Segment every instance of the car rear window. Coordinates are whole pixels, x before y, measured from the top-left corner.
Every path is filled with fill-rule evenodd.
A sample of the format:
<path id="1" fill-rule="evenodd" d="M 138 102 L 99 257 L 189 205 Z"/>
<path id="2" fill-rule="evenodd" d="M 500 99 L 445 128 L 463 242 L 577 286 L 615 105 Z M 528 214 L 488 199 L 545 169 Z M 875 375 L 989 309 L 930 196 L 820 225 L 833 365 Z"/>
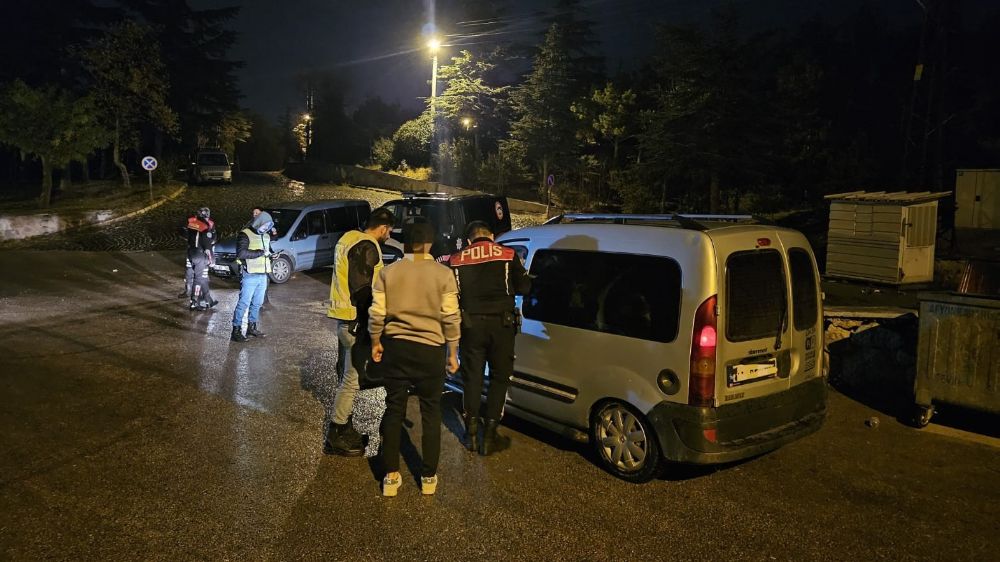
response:
<path id="1" fill-rule="evenodd" d="M 776 336 L 786 317 L 787 306 L 786 299 L 787 289 L 781 254 L 775 250 L 735 252 L 727 259 L 726 272 L 726 335 L 728 340 L 736 342 Z"/>
<path id="2" fill-rule="evenodd" d="M 791 277 L 794 317 L 794 325 L 796 330 L 805 330 L 817 325 L 818 305 L 816 279 L 810 255 L 804 249 L 794 248 L 788 252 Z"/>
<path id="3" fill-rule="evenodd" d="M 526 318 L 560 325 L 660 342 L 672 342 L 677 335 L 681 288 L 681 273 L 679 265 L 671 258 L 586 251 L 540 250 L 534 255 L 530 272 L 534 277 L 530 294 L 524 297 L 522 309 Z"/>

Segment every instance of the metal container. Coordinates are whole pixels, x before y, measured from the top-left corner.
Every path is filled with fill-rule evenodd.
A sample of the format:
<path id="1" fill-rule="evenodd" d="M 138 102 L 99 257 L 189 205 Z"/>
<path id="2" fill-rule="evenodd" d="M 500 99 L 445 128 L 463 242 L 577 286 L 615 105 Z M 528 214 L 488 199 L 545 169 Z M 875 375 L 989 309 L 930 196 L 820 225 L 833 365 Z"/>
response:
<path id="1" fill-rule="evenodd" d="M 925 426 L 930 420 L 935 402 L 952 404 L 991 413 L 1000 413 L 1000 299 L 948 293 L 923 293 L 919 295 L 920 311 L 917 368 L 914 391 L 917 410 L 914 421 L 919 426 Z"/>

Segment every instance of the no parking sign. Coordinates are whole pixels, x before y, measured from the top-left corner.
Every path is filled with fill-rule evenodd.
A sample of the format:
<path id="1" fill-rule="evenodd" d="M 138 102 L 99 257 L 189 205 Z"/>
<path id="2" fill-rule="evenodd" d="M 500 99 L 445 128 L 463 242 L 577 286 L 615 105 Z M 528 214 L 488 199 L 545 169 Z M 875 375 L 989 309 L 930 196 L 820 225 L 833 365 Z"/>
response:
<path id="1" fill-rule="evenodd" d="M 152 172 L 157 168 L 158 164 L 156 157 L 151 156 L 144 156 L 141 160 L 141 164 L 143 168 L 148 172 L 149 178 L 149 183 L 150 201 L 154 200 L 153 199 Z"/>

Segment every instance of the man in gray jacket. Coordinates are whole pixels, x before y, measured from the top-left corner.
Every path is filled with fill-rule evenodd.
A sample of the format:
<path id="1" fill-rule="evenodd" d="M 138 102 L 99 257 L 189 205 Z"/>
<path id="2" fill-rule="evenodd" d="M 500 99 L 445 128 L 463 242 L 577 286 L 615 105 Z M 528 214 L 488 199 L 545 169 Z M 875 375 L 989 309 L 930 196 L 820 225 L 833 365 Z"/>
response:
<path id="1" fill-rule="evenodd" d="M 434 229 L 428 222 L 416 222 L 408 227 L 408 247 L 403 259 L 381 270 L 375 280 L 369 318 L 369 330 L 372 340 L 372 360 L 377 363 L 387 391 L 386 410 L 383 422 L 383 461 L 386 472 L 383 482 L 383 496 L 395 496 L 401 483 L 399 470 L 401 430 L 410 388 L 414 388 L 419 400 L 421 415 L 422 446 L 421 490 L 424 495 L 435 494 L 437 482 L 436 471 L 440 454 L 441 418 L 440 401 L 444 385 L 445 369 L 454 374 L 458 368 L 457 353 L 461 321 L 458 303 L 458 290 L 455 278 L 448 267 L 436 262 L 429 253 L 434 239 Z"/>

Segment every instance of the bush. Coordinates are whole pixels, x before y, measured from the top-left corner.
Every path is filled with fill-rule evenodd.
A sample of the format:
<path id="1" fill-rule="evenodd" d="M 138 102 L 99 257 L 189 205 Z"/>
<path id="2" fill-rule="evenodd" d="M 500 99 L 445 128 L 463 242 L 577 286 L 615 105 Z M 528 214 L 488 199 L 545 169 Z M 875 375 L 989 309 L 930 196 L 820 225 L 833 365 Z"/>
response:
<path id="1" fill-rule="evenodd" d="M 376 166 L 381 170 L 390 170 L 394 167 L 395 163 L 393 155 L 395 144 L 392 139 L 385 137 L 380 137 L 374 141 L 371 149 L 372 159 L 372 164 Z"/>
<path id="2" fill-rule="evenodd" d="M 426 181 L 430 181 L 432 174 L 431 168 L 427 167 L 410 168 L 405 166 L 405 161 L 402 167 L 391 173 L 415 180 Z"/>

